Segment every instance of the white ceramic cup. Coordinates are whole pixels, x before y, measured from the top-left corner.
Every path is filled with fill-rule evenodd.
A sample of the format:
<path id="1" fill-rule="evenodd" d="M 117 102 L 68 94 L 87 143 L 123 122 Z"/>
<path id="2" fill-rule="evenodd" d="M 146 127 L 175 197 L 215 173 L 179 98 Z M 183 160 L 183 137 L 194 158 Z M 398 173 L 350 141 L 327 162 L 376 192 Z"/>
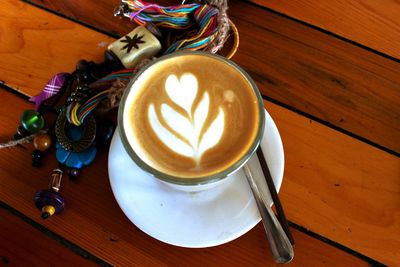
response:
<path id="1" fill-rule="evenodd" d="M 261 95 L 255 83 L 247 73 L 235 63 L 223 57 L 203 52 L 186 51 L 184 52 L 179 52 L 158 58 L 139 71 L 131 80 L 123 94 L 119 108 L 118 115 L 118 127 L 123 146 L 133 161 L 141 168 L 161 181 L 177 189 L 187 191 L 199 191 L 209 189 L 223 183 L 227 177 L 239 170 L 251 157 L 257 149 L 263 135 L 265 120 L 265 114 Z M 242 75 L 248 82 L 255 94 L 257 101 L 256 103 L 259 114 L 259 125 L 258 125 L 256 137 L 247 152 L 236 162 L 234 164 L 223 170 L 210 176 L 202 177 L 187 178 L 174 176 L 164 173 L 150 166 L 140 158 L 129 143 L 125 127 L 128 124 L 126 120 L 126 113 L 129 112 L 129 108 L 126 104 L 127 99 L 136 80 L 142 75 L 144 71 L 151 69 L 155 65 L 167 59 L 178 57 L 190 56 L 191 55 L 198 55 L 213 58 L 222 62 Z"/>

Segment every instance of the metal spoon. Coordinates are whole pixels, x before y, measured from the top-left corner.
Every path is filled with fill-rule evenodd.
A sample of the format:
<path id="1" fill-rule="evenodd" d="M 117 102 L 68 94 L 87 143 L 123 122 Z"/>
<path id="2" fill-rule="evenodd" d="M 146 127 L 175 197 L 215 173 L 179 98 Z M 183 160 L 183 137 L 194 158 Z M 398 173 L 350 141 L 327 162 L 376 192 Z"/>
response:
<path id="1" fill-rule="evenodd" d="M 263 225 L 266 233 L 274 259 L 278 263 L 288 263 L 292 260 L 294 256 L 294 252 L 293 247 L 290 242 L 281 225 L 272 210 L 267 200 L 271 199 L 270 193 L 268 188 L 265 190 L 260 190 L 260 186 L 267 187 L 267 184 L 256 183 L 248 163 L 243 166 L 243 168 L 247 179 L 254 196 L 256 202 L 261 216 Z"/>

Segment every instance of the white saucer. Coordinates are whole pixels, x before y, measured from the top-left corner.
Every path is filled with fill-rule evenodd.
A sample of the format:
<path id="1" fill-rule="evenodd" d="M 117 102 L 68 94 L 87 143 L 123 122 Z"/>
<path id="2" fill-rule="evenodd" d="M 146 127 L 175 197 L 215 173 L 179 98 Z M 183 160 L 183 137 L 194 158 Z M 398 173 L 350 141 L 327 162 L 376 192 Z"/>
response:
<path id="1" fill-rule="evenodd" d="M 110 183 L 115 197 L 119 205 L 128 218 L 142 231 L 159 240 L 176 246 L 196 248 L 216 246 L 228 242 L 241 236 L 254 227 L 260 220 L 258 210 L 242 169 L 227 178 L 226 182 L 215 188 L 205 191 L 190 193 L 177 190 L 163 183 L 143 171 L 134 163 L 126 152 L 122 145 L 118 130 L 116 130 L 110 146 L 108 167 Z M 265 132 L 261 143 L 264 154 L 267 161 L 276 187 L 279 192 L 283 177 L 284 159 L 282 142 L 277 127 L 270 116 L 266 111 L 266 123 Z M 262 179 L 261 170 L 255 170 L 254 176 Z M 254 155 L 249 164 L 258 164 Z"/>

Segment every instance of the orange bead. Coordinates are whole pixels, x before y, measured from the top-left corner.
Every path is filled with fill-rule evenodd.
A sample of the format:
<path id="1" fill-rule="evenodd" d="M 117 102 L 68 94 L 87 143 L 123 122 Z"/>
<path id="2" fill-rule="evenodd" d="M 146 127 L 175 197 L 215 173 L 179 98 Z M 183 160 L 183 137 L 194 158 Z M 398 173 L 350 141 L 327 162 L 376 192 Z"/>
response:
<path id="1" fill-rule="evenodd" d="M 43 152 L 49 149 L 52 143 L 51 137 L 49 135 L 45 134 L 40 134 L 35 136 L 33 142 L 35 149 L 36 149 Z"/>

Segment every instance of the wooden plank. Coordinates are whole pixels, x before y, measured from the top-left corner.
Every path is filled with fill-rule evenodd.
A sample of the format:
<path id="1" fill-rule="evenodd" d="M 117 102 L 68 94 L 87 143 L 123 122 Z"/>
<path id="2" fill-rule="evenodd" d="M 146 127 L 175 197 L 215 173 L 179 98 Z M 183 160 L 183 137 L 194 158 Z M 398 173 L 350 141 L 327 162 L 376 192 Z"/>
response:
<path id="1" fill-rule="evenodd" d="M 400 159 L 326 127 L 313 121 L 295 114 L 275 105 L 267 104 L 267 109 L 276 121 L 284 143 L 285 155 L 285 178 L 280 196 L 290 219 L 303 226 L 353 249 L 389 265 L 396 265 L 400 260 L 400 251 L 396 248 L 400 247 L 400 223 L 399 214 L 400 204 L 398 197 L 400 190 Z"/>
<path id="2" fill-rule="evenodd" d="M 53 239 L 49 237 L 14 215 L 1 208 L 0 209 L 0 266 L 86 266 L 96 266 L 96 264 L 76 254 Z"/>
<path id="3" fill-rule="evenodd" d="M 230 10 L 240 32 L 243 41 L 235 59 L 255 78 L 263 94 L 289 106 L 293 108 L 307 113 L 322 120 L 398 152 L 400 152 L 400 126 L 398 122 L 400 118 L 400 64 L 382 57 L 299 24 L 252 6 L 243 6 L 233 2 Z M 246 16 L 237 16 L 243 8 L 246 8 Z"/>
<path id="4" fill-rule="evenodd" d="M 19 1 L 0 1 L 0 18 L 1 22 L 0 27 L 0 81 L 10 86 L 19 90 L 23 93 L 31 96 L 36 94 L 42 90 L 45 83 L 49 80 L 51 76 L 58 72 L 73 71 L 78 59 L 85 59 L 97 61 L 101 61 L 103 57 L 104 49 L 113 39 L 72 22 L 49 13 Z"/>
<path id="5" fill-rule="evenodd" d="M 134 265 L 149 266 L 262 266 L 266 264 L 274 266 L 263 230 L 260 224 L 248 233 L 235 241 L 218 247 L 203 249 L 190 249 L 180 248 L 164 244 L 148 236 L 139 230 L 127 219 L 119 208 L 112 194 L 107 177 L 107 154 L 105 150 L 101 151 L 93 165 L 83 170 L 83 175 L 76 183 L 64 178 L 62 192 L 67 201 L 67 210 L 61 215 L 55 216 L 46 221 L 40 220 L 38 211 L 33 207 L 32 196 L 35 191 L 46 186 L 51 169 L 57 165 L 52 156 L 45 158 L 45 166 L 40 169 L 30 168 L 30 152 L 33 148 L 29 147 L 25 150 L 20 148 L 0 151 L 0 199 L 46 227 L 110 263 L 122 266 Z M 292 266 L 368 266 L 366 262 L 329 245 L 295 230 L 293 230 L 296 241 L 296 256 Z M 0 128 L 3 129 L 1 140 L 12 135 L 17 124 L 20 111 L 30 107 L 31 105 L 8 92 L 0 90 Z M 295 209 L 306 210 L 315 208 L 298 205 Z M 290 193 L 289 188 L 285 188 L 291 184 L 285 180 L 283 187 Z M 287 205 L 287 210 L 290 214 L 294 208 Z M 319 219 L 310 215 L 309 220 Z M 368 237 L 364 232 L 363 239 Z"/>
<path id="6" fill-rule="evenodd" d="M 381 52 L 393 57 L 400 59 L 400 20 L 398 15 L 400 14 L 400 4 L 398 1 L 386 0 L 377 1 L 373 0 L 351 1 L 353 0 L 328 1 L 308 0 L 300 0 L 296 1 L 288 0 L 250 0 L 250 1 L 269 8 L 281 13 L 316 26 Z"/>
<path id="7" fill-rule="evenodd" d="M 390 150 L 400 153 L 400 110 L 399 106 L 400 100 L 400 64 L 333 37 L 252 5 L 238 1 L 230 1 L 230 14 L 239 29 L 241 38 L 239 50 L 234 60 L 244 67 L 261 86 L 263 94 L 295 109 L 309 114 L 326 122 L 371 141 Z M 73 1 L 44 1 L 34 0 L 37 4 L 41 4 L 100 28 L 126 34 L 133 26 L 127 19 L 123 25 L 118 19 L 112 17 L 112 11 L 116 3 L 112 1 L 101 1 L 90 0 L 78 4 Z M 106 19 L 99 19 L 100 14 Z"/>

